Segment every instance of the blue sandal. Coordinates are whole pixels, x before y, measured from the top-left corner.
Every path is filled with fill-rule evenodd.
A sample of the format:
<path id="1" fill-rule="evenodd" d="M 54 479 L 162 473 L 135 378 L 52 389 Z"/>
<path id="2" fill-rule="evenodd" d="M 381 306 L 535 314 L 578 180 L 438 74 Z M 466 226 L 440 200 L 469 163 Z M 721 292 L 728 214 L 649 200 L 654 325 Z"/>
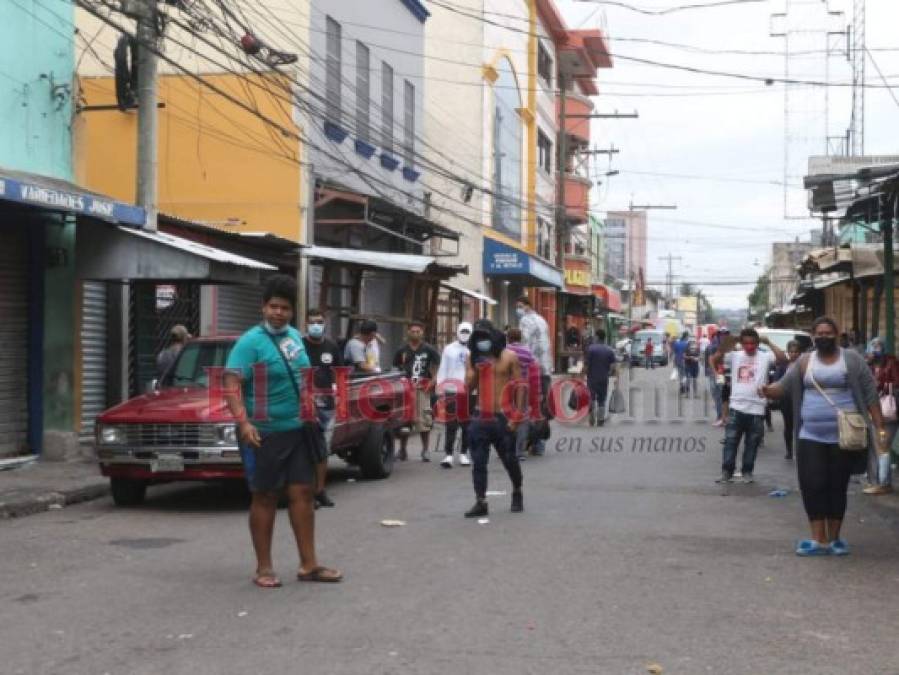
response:
<path id="1" fill-rule="evenodd" d="M 829 547 L 823 546 L 816 541 L 810 539 L 806 539 L 798 542 L 797 546 L 795 551 L 796 555 L 805 557 L 820 556 L 827 555 L 831 552 Z"/>
<path id="2" fill-rule="evenodd" d="M 850 554 L 848 543 L 842 539 L 836 539 L 829 543 L 828 548 L 831 554 L 838 556 L 845 556 Z"/>

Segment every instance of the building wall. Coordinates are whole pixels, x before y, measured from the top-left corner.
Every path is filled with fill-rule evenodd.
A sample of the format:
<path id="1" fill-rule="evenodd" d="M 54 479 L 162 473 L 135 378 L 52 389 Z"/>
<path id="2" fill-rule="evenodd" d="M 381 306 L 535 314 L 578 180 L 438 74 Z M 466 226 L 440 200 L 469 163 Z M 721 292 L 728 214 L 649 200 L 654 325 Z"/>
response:
<path id="1" fill-rule="evenodd" d="M 772 308 L 778 308 L 788 304 L 798 288 L 799 276 L 796 268 L 802 260 L 813 248 L 811 243 L 805 242 L 776 242 L 772 244 L 771 263 L 769 275 L 768 305 Z"/>
<path id="2" fill-rule="evenodd" d="M 341 100 L 339 125 L 350 135 L 339 143 L 325 136 L 323 114 L 314 114 L 304 125 L 310 138 L 308 152 L 316 175 L 362 193 L 381 196 L 414 213 L 424 214 L 424 183 L 431 180 L 433 174 L 415 157 L 411 167 L 420 172 L 421 177 L 413 182 L 404 178 L 402 168 L 410 164 L 403 156 L 404 122 L 404 87 L 408 81 L 414 88 L 415 154 L 421 154 L 424 125 L 423 101 L 426 84 L 424 78 L 425 24 L 401 0 L 372 0 L 362 3 L 351 0 L 312 0 L 310 43 L 313 56 L 309 72 L 309 87 L 321 95 L 326 92 L 326 38 L 327 18 L 331 16 L 341 27 Z M 368 46 L 370 63 L 370 91 L 369 118 L 372 145 L 377 148 L 376 154 L 368 159 L 356 152 L 356 62 L 358 41 Z M 391 171 L 381 165 L 379 158 L 384 151 L 381 132 L 384 112 L 382 104 L 382 66 L 385 62 L 393 69 L 393 148 L 388 154 L 400 160 L 400 167 Z M 323 101 L 315 104 L 322 111 Z"/>
<path id="3" fill-rule="evenodd" d="M 482 173 L 485 150 L 482 121 L 485 113 L 484 76 L 482 66 L 484 24 L 437 5 L 429 5 L 432 14 L 425 25 L 426 39 L 424 123 L 425 148 L 424 153 L 428 158 L 446 169 L 446 173 L 468 180 L 472 186 L 470 202 L 463 201 L 464 186 L 456 178 L 429 171 L 427 182 L 433 205 L 430 216 L 433 220 L 460 233 L 459 254 L 452 262 L 469 266 L 469 275 L 457 277 L 452 281 L 472 290 L 487 292 L 483 273 L 483 234 L 485 205 L 489 200 L 484 189 L 490 189 L 490 176 Z M 480 11 L 484 0 L 459 0 L 453 5 L 467 12 Z"/>
<path id="4" fill-rule="evenodd" d="M 605 220 L 605 273 L 615 279 L 627 280 L 628 273 L 627 264 L 627 220 L 619 215 L 610 213 Z"/>
<path id="5" fill-rule="evenodd" d="M 594 284 L 601 284 L 605 282 L 606 267 L 605 269 L 606 251 L 605 222 L 590 214 L 589 221 L 591 236 L 592 279 Z"/>
<path id="6" fill-rule="evenodd" d="M 551 171 L 547 172 L 539 163 L 539 155 L 535 152 L 533 159 L 533 168 L 528 167 L 528 171 L 533 171 L 536 177 L 536 205 L 538 224 L 541 220 L 549 226 L 549 237 L 552 244 L 548 261 L 553 264 L 557 262 L 552 253 L 555 249 L 556 237 L 556 222 L 555 207 L 558 197 L 558 147 L 559 137 L 556 110 L 556 95 L 553 91 L 558 87 L 557 74 L 558 58 L 554 42 L 538 14 L 537 27 L 539 42 L 548 52 L 553 62 L 552 78 L 548 83 L 538 74 L 535 79 L 537 86 L 537 129 L 547 136 L 552 143 Z M 532 237 L 536 246 L 537 233 L 535 230 Z"/>
<path id="7" fill-rule="evenodd" d="M 608 213 L 606 218 L 607 252 L 606 264 L 608 273 L 623 279 L 627 278 L 628 263 L 632 272 L 636 275 L 639 269 L 643 269 L 645 278 L 647 267 L 647 220 L 646 213 L 641 211 L 617 211 Z M 625 245 L 622 251 L 621 242 L 621 234 L 623 228 Z M 621 255 L 625 256 L 623 264 L 619 261 Z"/>
<path id="8" fill-rule="evenodd" d="M 160 99 L 166 106 L 159 110 L 159 207 L 162 212 L 220 227 L 230 231 L 268 232 L 299 242 L 301 235 L 301 174 L 296 142 L 270 132 L 259 118 L 187 76 L 167 75 L 160 78 Z M 128 202 L 135 199 L 137 114 L 115 110 L 82 112 L 77 119 L 78 179 L 88 187 Z M 270 77 L 227 75 L 203 75 L 205 80 L 232 96 L 258 107 L 260 112 L 296 134 L 300 133 L 290 114 L 276 100 L 261 93 L 265 88 L 277 86 Z M 90 106 L 115 103 L 114 79 L 82 77 L 82 94 Z M 252 95 L 256 84 L 260 95 Z"/>
<path id="9" fill-rule="evenodd" d="M 49 3 L 32 0 L 0 0 L 0 108 L 0 167 L 68 180 L 73 177 L 71 132 L 74 59 L 74 11 L 69 1 Z M 43 306 L 29 320 L 33 335 L 43 335 L 43 342 L 34 344 L 29 354 L 29 371 L 41 377 L 29 382 L 29 399 L 41 402 L 41 410 L 31 409 L 32 449 L 38 451 L 48 449 L 58 454 L 72 440 L 74 428 L 74 364 L 75 330 L 74 221 L 40 210 L 33 210 L 28 226 L 41 245 L 33 247 L 29 262 L 33 274 L 43 275 L 41 295 L 34 300 Z"/>
<path id="10" fill-rule="evenodd" d="M 538 29 L 536 11 L 534 0 L 483 0 L 484 12 L 496 17 L 509 16 L 528 17 L 529 22 L 509 21 L 520 30 L 512 31 L 505 28 L 500 21 L 484 24 L 484 39 L 483 62 L 488 68 L 487 85 L 484 89 L 485 113 L 482 118 L 484 143 L 483 176 L 493 178 L 494 149 L 493 138 L 495 90 L 489 75 L 489 69 L 495 69 L 503 59 L 508 61 L 514 73 L 521 107 L 519 114 L 521 125 L 521 200 L 524 205 L 535 203 L 537 189 L 536 162 L 537 95 L 536 84 L 536 38 L 532 38 L 522 27 L 531 26 L 530 33 Z M 532 209 L 523 208 L 521 235 L 519 239 L 510 238 L 494 231 L 489 234 L 511 245 L 533 253 L 536 247 L 536 212 Z M 484 222 L 491 226 L 491 200 L 485 200 Z"/>
<path id="11" fill-rule="evenodd" d="M 71 135 L 69 129 L 72 114 L 73 46 L 73 10 L 70 1 L 61 1 L 50 3 L 33 0 L 0 0 L 0 82 L 0 166 L 65 179 L 71 178 Z"/>

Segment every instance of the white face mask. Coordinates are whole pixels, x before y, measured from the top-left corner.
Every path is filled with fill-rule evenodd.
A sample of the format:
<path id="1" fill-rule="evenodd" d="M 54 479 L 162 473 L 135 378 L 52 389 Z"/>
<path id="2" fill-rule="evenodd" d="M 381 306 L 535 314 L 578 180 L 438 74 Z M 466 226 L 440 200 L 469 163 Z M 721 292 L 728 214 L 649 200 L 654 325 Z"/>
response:
<path id="1" fill-rule="evenodd" d="M 464 322 L 459 325 L 457 332 L 457 338 L 460 343 L 464 345 L 468 343 L 471 335 L 472 327 L 470 323 Z"/>
<path id="2" fill-rule="evenodd" d="M 516 309 L 516 313 L 519 318 L 521 318 L 525 315 L 526 311 L 525 308 L 521 307 L 517 307 Z"/>
<path id="3" fill-rule="evenodd" d="M 287 333 L 289 324 L 284 323 L 286 324 L 279 329 L 274 328 L 269 322 L 265 321 L 263 323 L 265 330 L 271 334 L 276 335 L 282 335 Z"/>
<path id="4" fill-rule="evenodd" d="M 480 340 L 476 343 L 477 349 L 481 352 L 489 352 L 492 346 L 492 340 Z"/>

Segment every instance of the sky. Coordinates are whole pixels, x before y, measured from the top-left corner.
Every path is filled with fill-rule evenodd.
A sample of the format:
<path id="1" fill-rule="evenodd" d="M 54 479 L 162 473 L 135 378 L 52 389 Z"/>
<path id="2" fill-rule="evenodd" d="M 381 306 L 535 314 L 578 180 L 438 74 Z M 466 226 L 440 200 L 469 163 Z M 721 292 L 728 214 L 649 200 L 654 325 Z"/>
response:
<path id="1" fill-rule="evenodd" d="M 808 154 L 826 154 L 826 136 L 840 136 L 848 128 L 851 110 L 850 87 L 792 87 L 681 71 L 629 61 L 625 56 L 682 66 L 781 79 L 785 73 L 785 38 L 769 36 L 771 32 L 782 32 L 783 21 L 770 15 L 784 11 L 787 0 L 767 0 L 650 15 L 620 7 L 622 3 L 591 0 L 556 0 L 570 27 L 601 27 L 608 37 L 615 67 L 599 71 L 600 96 L 594 99 L 597 112 L 638 112 L 640 119 L 594 120 L 594 147 L 621 149 L 611 163 L 602 155 L 593 168 L 602 185 L 593 191 L 593 211 L 627 209 L 630 204 L 676 205 L 678 209 L 649 211 L 648 282 L 664 282 L 669 265 L 665 257 L 672 254 L 675 283 L 690 282 L 701 287 L 716 308 L 743 308 L 758 276 L 770 260 L 772 241 L 808 241 L 810 229 L 821 227 L 819 221 L 807 219 L 806 194 L 800 184 Z M 794 51 L 807 52 L 790 60 L 791 75 L 797 79 L 851 83 L 851 72 L 845 54 L 846 37 L 830 37 L 834 56 L 828 60 L 824 32 L 798 30 L 806 27 L 841 30 L 853 19 L 850 0 L 790 0 L 791 44 Z M 899 4 L 894 0 L 867 0 L 867 48 L 899 99 Z M 865 155 L 899 155 L 899 104 L 886 88 L 866 88 Z M 707 4 L 714 0 L 626 0 L 627 4 L 646 10 L 662 10 L 685 4 Z M 866 83 L 884 85 L 870 58 L 866 62 Z M 845 11 L 845 16 L 813 21 L 825 4 L 830 12 Z M 691 49 L 644 43 L 643 39 L 676 43 Z M 772 54 L 732 54 L 729 50 L 776 52 Z M 723 281 L 751 282 L 740 285 L 711 284 Z M 620 174 L 606 178 L 608 169 L 618 170 Z M 790 130 L 790 142 L 785 141 L 785 124 Z M 784 180 L 790 185 L 785 202 Z"/>

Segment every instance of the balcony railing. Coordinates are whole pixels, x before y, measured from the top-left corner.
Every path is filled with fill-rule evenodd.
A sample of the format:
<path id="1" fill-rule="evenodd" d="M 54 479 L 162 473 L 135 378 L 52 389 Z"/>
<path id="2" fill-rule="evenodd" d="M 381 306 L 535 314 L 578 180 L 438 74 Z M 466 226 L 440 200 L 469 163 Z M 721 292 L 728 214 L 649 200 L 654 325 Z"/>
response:
<path id="1" fill-rule="evenodd" d="M 564 185 L 566 215 L 571 220 L 579 222 L 587 222 L 589 210 L 589 193 L 592 183 L 590 180 L 579 176 L 565 173 L 565 187 Z"/>

